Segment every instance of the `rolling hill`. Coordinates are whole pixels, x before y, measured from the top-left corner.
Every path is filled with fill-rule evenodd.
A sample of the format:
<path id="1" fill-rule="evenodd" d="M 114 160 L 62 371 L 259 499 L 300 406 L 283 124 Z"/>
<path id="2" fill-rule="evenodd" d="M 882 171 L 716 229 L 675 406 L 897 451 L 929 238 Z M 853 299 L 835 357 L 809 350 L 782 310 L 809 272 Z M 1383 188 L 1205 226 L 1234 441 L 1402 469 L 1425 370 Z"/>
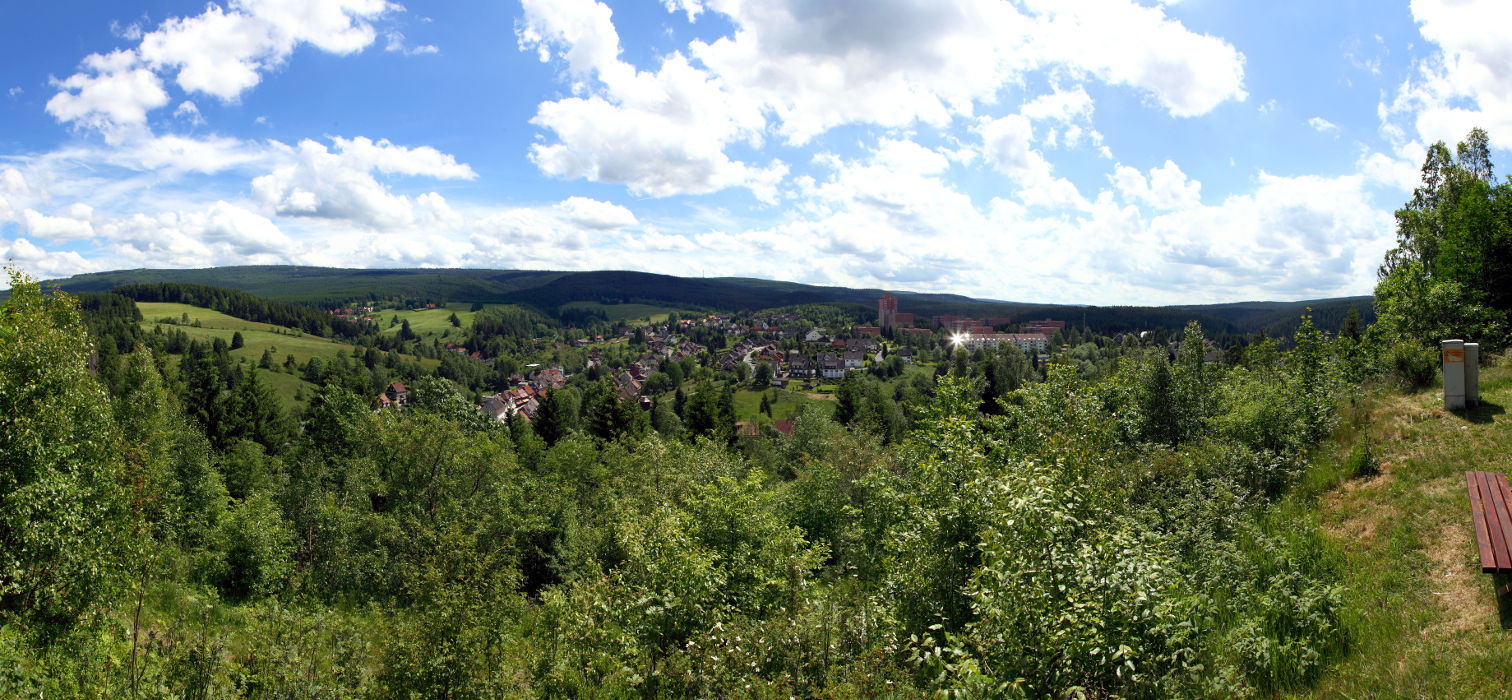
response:
<path id="1" fill-rule="evenodd" d="M 859 317 L 874 307 L 883 289 L 834 287 L 739 277 L 691 278 L 632 271 L 588 271 L 584 272 L 463 269 L 354 269 L 289 266 L 241 266 L 197 269 L 138 269 L 86 274 L 49 282 L 69 292 L 105 291 L 122 284 L 172 282 L 212 285 L 240 290 L 271 299 L 333 306 L 354 300 L 404 297 L 468 303 L 517 304 L 554 316 L 570 306 L 635 304 L 655 307 L 718 311 L 750 310 L 816 303 L 851 305 Z M 1254 302 L 1156 307 L 1060 305 L 981 300 L 959 295 L 895 291 L 900 309 L 924 317 L 947 313 L 968 316 L 994 316 L 1022 320 L 1052 317 L 1108 333 L 1157 328 L 1178 329 L 1190 320 L 1199 320 L 1210 333 L 1288 335 L 1305 309 L 1311 308 L 1319 327 L 1336 329 L 1350 306 L 1356 307 L 1367 324 L 1375 318 L 1369 296 L 1289 302 Z"/>

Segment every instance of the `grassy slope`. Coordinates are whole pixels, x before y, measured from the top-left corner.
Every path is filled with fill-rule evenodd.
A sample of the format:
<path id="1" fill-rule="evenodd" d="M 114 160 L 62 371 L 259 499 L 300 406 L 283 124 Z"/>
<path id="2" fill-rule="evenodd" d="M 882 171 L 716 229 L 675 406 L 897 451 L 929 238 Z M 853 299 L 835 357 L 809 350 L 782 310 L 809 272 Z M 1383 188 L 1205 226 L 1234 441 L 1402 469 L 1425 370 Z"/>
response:
<path id="1" fill-rule="evenodd" d="M 443 308 L 406 311 L 388 310 L 378 311 L 374 315 L 383 334 L 397 334 L 401 329 L 401 325 L 389 326 L 392 318 L 397 316 L 401 324 L 407 319 L 410 323 L 412 331 L 421 336 L 439 336 L 449 330 L 449 339 L 459 342 L 465 337 L 466 329 L 470 328 L 477 312 L 468 311 L 472 305 L 463 303 L 452 303 Z M 455 312 L 462 327 L 454 327 L 449 319 Z"/>
<path id="2" fill-rule="evenodd" d="M 796 418 L 804 405 L 815 404 L 832 414 L 836 405 L 834 401 L 815 400 L 794 392 L 772 388 L 765 391 L 773 399 L 771 418 L 759 412 L 762 392 L 750 390 L 740 390 L 735 393 L 734 402 L 737 420 L 749 421 L 753 420 L 763 423 L 779 420 L 790 420 Z"/>
<path id="3" fill-rule="evenodd" d="M 201 326 L 165 326 L 165 330 L 182 329 L 193 339 L 208 340 L 218 337 L 229 343 L 235 332 L 242 332 L 245 346 L 230 353 L 235 358 L 245 358 L 251 362 L 257 362 L 265 349 L 272 349 L 276 363 L 282 363 L 287 355 L 293 354 L 298 362 L 303 363 L 312 357 L 330 357 L 341 351 L 351 352 L 353 346 L 310 335 L 294 335 L 293 331 L 275 325 L 251 322 L 226 315 L 209 309 L 182 304 L 141 302 L 137 304 L 143 315 L 142 327 L 150 331 L 163 317 L 181 320 L 183 314 L 188 314 L 190 322 L 199 321 Z M 422 366 L 433 367 L 439 364 L 437 360 L 419 359 Z"/>
<path id="4" fill-rule="evenodd" d="M 643 320 L 653 323 L 665 322 L 670 312 L 676 311 L 683 317 L 700 316 L 702 312 L 670 307 L 634 303 L 616 304 L 606 304 L 582 301 L 564 304 L 562 309 L 594 309 L 601 310 L 606 314 L 608 322 Z"/>
<path id="5" fill-rule="evenodd" d="M 1307 693 L 1322 697 L 1508 697 L 1512 687 L 1512 599 L 1496 601 L 1492 576 L 1481 574 L 1463 472 L 1471 468 L 1512 474 L 1512 417 L 1503 408 L 1512 404 L 1512 364 L 1481 370 L 1483 407 L 1462 415 L 1443 411 L 1441 393 L 1431 391 L 1405 396 L 1386 395 L 1367 400 L 1359 411 L 1382 467 L 1379 476 L 1348 478 L 1342 466 L 1347 444 L 1322 460 L 1315 480 L 1329 485 L 1317 489 L 1316 512 L 1326 533 L 1340 548 L 1347 563 L 1347 621 L 1353 649 Z"/>

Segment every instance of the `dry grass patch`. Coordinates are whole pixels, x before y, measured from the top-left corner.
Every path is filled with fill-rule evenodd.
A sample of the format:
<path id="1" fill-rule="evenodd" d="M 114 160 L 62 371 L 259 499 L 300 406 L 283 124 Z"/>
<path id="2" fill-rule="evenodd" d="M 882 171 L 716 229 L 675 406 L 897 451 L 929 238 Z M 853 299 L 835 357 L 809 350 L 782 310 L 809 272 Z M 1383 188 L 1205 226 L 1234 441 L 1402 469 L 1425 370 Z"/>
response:
<path id="1" fill-rule="evenodd" d="M 1485 597 L 1485 583 L 1477 567 L 1468 564 L 1463 553 L 1472 547 L 1467 528 L 1461 523 L 1445 523 L 1434 536 L 1425 542 L 1426 552 L 1433 566 L 1428 583 L 1432 594 L 1441 611 L 1437 621 L 1423 630 L 1423 637 L 1452 637 L 1468 631 L 1497 624 L 1498 612 L 1494 605 L 1488 606 Z"/>

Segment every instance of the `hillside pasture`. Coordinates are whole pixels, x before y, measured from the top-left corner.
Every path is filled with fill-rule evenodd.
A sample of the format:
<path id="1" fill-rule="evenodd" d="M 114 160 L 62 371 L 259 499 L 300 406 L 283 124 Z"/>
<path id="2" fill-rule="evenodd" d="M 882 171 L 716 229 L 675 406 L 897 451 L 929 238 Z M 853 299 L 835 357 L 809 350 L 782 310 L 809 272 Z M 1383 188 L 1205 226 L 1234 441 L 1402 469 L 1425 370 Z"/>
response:
<path id="1" fill-rule="evenodd" d="M 833 401 L 813 399 L 799 393 L 773 388 L 765 391 L 739 390 L 734 394 L 734 406 L 737 420 L 768 423 L 774 420 L 795 420 L 805 405 L 816 405 L 832 416 L 837 404 Z M 767 393 L 771 397 L 772 415 L 768 417 L 760 412 L 760 401 L 763 393 Z"/>
<path id="2" fill-rule="evenodd" d="M 265 350 L 272 350 L 275 363 L 281 364 L 288 355 L 293 355 L 298 363 L 303 364 L 313 357 L 329 357 L 343 351 L 351 353 L 356 347 L 274 325 L 247 321 L 205 308 L 173 303 L 138 303 L 143 315 L 142 328 L 150 333 L 155 326 L 162 325 L 165 331 L 182 329 L 191 339 L 209 343 L 218 337 L 229 345 L 235 332 L 241 332 L 245 346 L 231 352 L 232 357 L 257 363 Z M 440 361 L 406 356 L 408 360 L 415 361 L 428 368 L 435 368 Z M 182 324 L 186 314 L 190 324 L 198 322 L 199 326 Z M 175 325 L 164 324 L 162 319 L 170 319 Z"/>
<path id="3" fill-rule="evenodd" d="M 420 337 L 441 336 L 449 330 L 448 338 L 455 338 L 459 340 L 472 325 L 477 312 L 470 311 L 471 305 L 462 303 L 451 303 L 442 308 L 411 310 L 397 310 L 389 309 L 375 312 L 374 316 L 383 334 L 398 334 L 404 321 L 408 321 L 413 332 Z M 449 319 L 455 313 L 461 323 L 460 327 L 453 326 Z M 399 324 L 390 325 L 395 316 L 399 319 Z"/>
<path id="4" fill-rule="evenodd" d="M 685 317 L 700 316 L 704 313 L 670 307 L 636 303 L 606 304 L 598 302 L 577 301 L 564 304 L 559 308 L 563 311 L 575 311 L 579 310 L 602 311 L 609 322 L 644 320 L 650 323 L 661 323 L 666 321 L 670 313 L 676 312 Z"/>

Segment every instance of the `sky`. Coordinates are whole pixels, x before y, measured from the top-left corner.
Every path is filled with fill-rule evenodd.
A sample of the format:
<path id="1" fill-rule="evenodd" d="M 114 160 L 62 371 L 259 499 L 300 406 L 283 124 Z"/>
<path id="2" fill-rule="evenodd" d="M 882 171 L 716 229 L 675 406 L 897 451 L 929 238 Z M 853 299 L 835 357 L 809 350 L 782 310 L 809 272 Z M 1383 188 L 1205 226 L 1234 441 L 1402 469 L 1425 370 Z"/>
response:
<path id="1" fill-rule="evenodd" d="M 43 279 L 111 269 L 271 264 L 581 270 L 631 269 L 687 276 L 740 276 L 1020 301 L 1110 305 L 1309 299 L 1370 293 L 1382 255 L 1394 242 L 1393 214 L 1415 187 L 1426 144 L 1459 141 L 1476 125 L 1490 131 L 1494 160 L 1511 163 L 1512 111 L 1512 4 L 1503 0 L 1271 0 L 455 0 L 401 4 L 379 0 L 211 0 L 143 2 L 64 0 L 0 5 L 0 257 Z"/>

